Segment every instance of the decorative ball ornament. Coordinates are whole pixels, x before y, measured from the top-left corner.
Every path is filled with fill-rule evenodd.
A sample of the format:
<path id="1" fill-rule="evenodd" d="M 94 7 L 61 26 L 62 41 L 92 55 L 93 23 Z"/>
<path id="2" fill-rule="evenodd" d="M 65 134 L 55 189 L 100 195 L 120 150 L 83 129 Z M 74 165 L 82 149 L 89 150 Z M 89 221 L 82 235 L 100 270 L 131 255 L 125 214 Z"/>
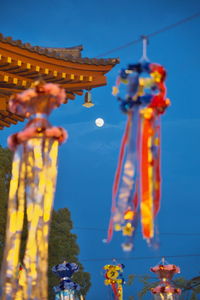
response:
<path id="1" fill-rule="evenodd" d="M 79 268 L 77 264 L 73 263 L 64 262 L 61 264 L 56 265 L 52 268 L 52 272 L 57 275 L 60 279 L 60 281 L 59 285 L 53 287 L 54 293 L 55 291 L 56 296 L 55 300 L 76 300 L 77 298 L 76 296 L 78 291 L 80 290 L 80 286 L 76 283 L 72 281 L 73 273 L 78 272 Z"/>
<path id="2" fill-rule="evenodd" d="M 162 263 L 162 264 L 157 265 L 149 270 L 153 272 L 159 277 L 160 281 L 159 285 L 154 288 L 151 289 L 152 294 L 154 295 L 154 299 L 157 300 L 178 300 L 181 293 L 181 289 L 174 287 L 174 286 L 171 281 L 173 276 L 178 273 L 180 273 L 180 268 L 175 265 L 169 264 L 164 264 L 164 259 Z"/>
<path id="3" fill-rule="evenodd" d="M 56 186 L 58 146 L 64 142 L 67 137 L 67 133 L 63 128 L 51 126 L 48 117 L 52 111 L 65 102 L 65 90 L 57 84 L 46 83 L 42 81 L 36 81 L 34 87 L 12 96 L 9 101 L 9 109 L 12 113 L 29 118 L 28 122 L 24 129 L 17 133 L 11 135 L 8 139 L 9 148 L 14 151 L 12 169 L 12 177 L 10 183 L 10 189 L 8 201 L 8 210 L 6 236 L 4 251 L 4 258 L 2 264 L 2 274 L 1 278 L 2 288 L 2 299 L 13 299 L 13 295 L 17 295 L 15 299 L 48 299 L 48 281 L 47 277 L 48 265 L 48 241 L 51 217 L 51 213 L 53 208 L 54 196 Z M 23 262 L 24 270 L 20 273 L 18 284 L 16 281 L 16 276 L 18 269 L 20 255 L 23 226 L 25 216 L 27 216 L 27 228 L 28 236 L 26 242 Z"/>
<path id="4" fill-rule="evenodd" d="M 146 60 L 143 60 L 135 64 L 129 64 L 126 69 L 122 69 L 116 81 L 116 85 L 113 89 L 113 94 L 120 103 L 120 110 L 127 115 L 127 122 L 120 149 L 118 165 L 116 170 L 112 193 L 112 212 L 108 231 L 107 242 L 112 240 L 113 231 L 121 231 L 123 236 L 125 236 L 125 242 L 121 244 L 124 251 L 131 251 L 133 248 L 133 237 L 140 218 L 143 238 L 149 243 L 154 239 L 154 221 L 160 209 L 161 181 L 160 161 L 161 151 L 160 143 L 161 135 L 161 117 L 171 103 L 166 97 L 166 88 L 165 84 L 166 72 L 163 66 L 156 63 L 152 63 Z M 125 84 L 127 92 L 125 96 L 121 97 L 119 88 L 121 83 Z"/>
<path id="5" fill-rule="evenodd" d="M 104 278 L 105 276 L 104 284 L 107 286 L 111 286 L 111 287 L 113 294 L 113 299 L 116 300 L 123 300 L 123 286 L 124 282 L 123 273 L 124 265 L 122 264 L 118 264 L 114 265 L 114 264 L 112 265 L 106 265 L 103 267 L 104 271 Z"/>

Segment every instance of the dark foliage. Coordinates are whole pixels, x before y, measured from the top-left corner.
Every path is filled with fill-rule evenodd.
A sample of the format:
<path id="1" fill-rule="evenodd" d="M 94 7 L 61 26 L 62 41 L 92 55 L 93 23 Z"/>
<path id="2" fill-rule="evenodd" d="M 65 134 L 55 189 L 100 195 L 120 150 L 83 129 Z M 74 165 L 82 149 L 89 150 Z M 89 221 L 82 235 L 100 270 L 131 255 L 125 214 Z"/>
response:
<path id="1" fill-rule="evenodd" d="M 78 264 L 80 269 L 77 273 L 75 273 L 72 279 L 76 282 L 81 286 L 81 294 L 86 295 L 86 294 L 90 287 L 90 274 L 84 271 L 83 267 L 78 260 L 77 256 L 79 253 L 79 248 L 76 242 L 77 236 L 69 231 L 72 229 L 72 223 L 69 210 L 66 207 L 57 211 L 53 211 L 51 227 L 49 242 L 49 272 L 48 276 L 49 280 L 49 299 L 54 299 L 54 295 L 51 290 L 53 286 L 58 284 L 59 280 L 56 275 L 52 274 L 51 267 L 59 263 L 62 263 L 63 261 L 74 262 Z"/>
<path id="2" fill-rule="evenodd" d="M 12 152 L 8 149 L 6 148 L 2 148 L 0 145 L 0 262 L 2 261 L 3 255 L 3 250 L 5 237 L 6 221 L 7 202 L 9 189 L 9 184 L 11 176 L 12 155 Z"/>

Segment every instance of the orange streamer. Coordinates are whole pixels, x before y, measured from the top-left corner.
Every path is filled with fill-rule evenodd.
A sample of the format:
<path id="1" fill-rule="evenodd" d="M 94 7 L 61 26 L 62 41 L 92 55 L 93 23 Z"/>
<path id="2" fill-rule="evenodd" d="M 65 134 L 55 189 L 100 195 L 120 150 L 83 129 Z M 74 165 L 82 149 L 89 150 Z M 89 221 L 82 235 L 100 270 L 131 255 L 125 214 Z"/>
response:
<path id="1" fill-rule="evenodd" d="M 153 218 L 154 220 L 153 207 L 153 197 L 152 193 L 153 185 L 153 176 L 152 155 L 151 150 L 153 129 L 152 131 L 151 119 L 143 118 L 142 138 L 141 145 L 142 149 L 141 160 L 141 166 L 140 164 L 141 170 L 141 219 L 143 238 L 149 239 L 153 237 L 154 233 Z"/>

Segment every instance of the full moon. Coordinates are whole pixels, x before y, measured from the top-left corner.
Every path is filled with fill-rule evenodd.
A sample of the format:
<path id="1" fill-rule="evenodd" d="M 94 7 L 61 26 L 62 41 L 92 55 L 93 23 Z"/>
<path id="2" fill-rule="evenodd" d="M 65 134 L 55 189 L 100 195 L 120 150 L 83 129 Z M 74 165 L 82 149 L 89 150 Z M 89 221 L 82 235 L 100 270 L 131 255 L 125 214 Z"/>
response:
<path id="1" fill-rule="evenodd" d="M 95 121 L 96 126 L 98 127 L 102 127 L 104 124 L 104 120 L 101 118 L 97 118 Z"/>

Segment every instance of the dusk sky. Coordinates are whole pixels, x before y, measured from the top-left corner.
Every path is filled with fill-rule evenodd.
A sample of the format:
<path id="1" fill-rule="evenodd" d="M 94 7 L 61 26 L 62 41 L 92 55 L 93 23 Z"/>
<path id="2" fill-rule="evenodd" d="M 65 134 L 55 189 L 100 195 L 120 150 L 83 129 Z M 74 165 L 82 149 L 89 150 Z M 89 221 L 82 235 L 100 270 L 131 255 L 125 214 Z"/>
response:
<path id="1" fill-rule="evenodd" d="M 69 207 L 74 225 L 74 231 L 78 236 L 78 243 L 80 247 L 80 260 L 92 277 L 92 286 L 86 300 L 105 300 L 109 293 L 103 283 L 102 267 L 112 262 L 112 258 L 117 258 L 118 262 L 125 264 L 124 275 L 125 279 L 130 274 L 150 274 L 149 268 L 159 262 L 162 256 L 178 256 L 166 258 L 168 262 L 180 265 L 182 277 L 190 278 L 200 275 L 200 139 L 200 101 L 199 97 L 200 45 L 200 15 L 199 17 L 151 38 L 148 47 L 148 56 L 151 61 L 164 65 L 168 73 L 166 82 L 171 105 L 162 119 L 162 171 L 163 185 L 161 209 L 157 219 L 157 225 L 159 230 L 160 248 L 156 250 L 148 247 L 141 234 L 140 227 L 137 231 L 134 250 L 128 255 L 122 251 L 120 245 L 122 241 L 120 234 L 115 234 L 113 241 L 109 245 L 101 242 L 105 238 L 110 215 L 112 184 L 116 167 L 120 144 L 127 117 L 119 109 L 119 104 L 111 94 L 111 90 L 119 70 L 128 64 L 136 62 L 142 57 L 142 44 L 140 43 L 112 53 L 107 57 L 120 58 L 120 63 L 107 75 L 108 85 L 91 91 L 95 106 L 89 109 L 82 106 L 83 97 L 78 96 L 72 101 L 53 112 L 51 119 L 52 124 L 62 126 L 68 131 L 69 137 L 68 141 L 60 147 L 59 158 L 59 170 L 54 208 Z M 83 44 L 83 57 L 95 57 L 110 50 L 177 22 L 200 11 L 200 0 L 126 0 L 122 1 L 60 0 L 14 0 L 1 0 L 0 23 L 0 32 L 5 36 L 11 36 L 34 45 L 54 47 L 70 47 Z M 24 123 L 1 131 L 1 145 L 6 146 L 7 136 L 21 129 Z M 137 282 L 131 287 L 124 287 L 126 300 L 131 295 L 136 295 L 138 286 Z M 98 128 L 94 122 L 99 116 L 105 120 L 105 126 Z"/>

